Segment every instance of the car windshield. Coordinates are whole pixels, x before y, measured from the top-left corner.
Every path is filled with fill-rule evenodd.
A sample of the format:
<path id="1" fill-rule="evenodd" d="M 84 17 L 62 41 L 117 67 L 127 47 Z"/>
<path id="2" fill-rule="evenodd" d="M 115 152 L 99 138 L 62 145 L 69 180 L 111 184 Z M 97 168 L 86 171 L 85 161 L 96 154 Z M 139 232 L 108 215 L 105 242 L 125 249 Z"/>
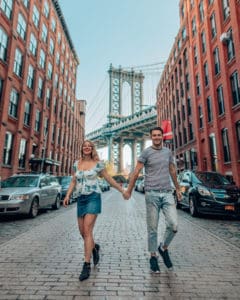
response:
<path id="1" fill-rule="evenodd" d="M 59 183 L 62 185 L 66 185 L 70 183 L 72 178 L 70 177 L 58 177 Z"/>
<path id="2" fill-rule="evenodd" d="M 38 177 L 36 176 L 14 176 L 16 177 L 11 177 L 3 181 L 2 180 L 1 186 L 2 188 L 15 187 L 37 187 L 38 181 Z"/>
<path id="3" fill-rule="evenodd" d="M 229 185 L 230 183 L 223 175 L 216 173 L 200 172 L 196 172 L 195 174 L 196 176 L 201 182 L 213 185 Z"/>

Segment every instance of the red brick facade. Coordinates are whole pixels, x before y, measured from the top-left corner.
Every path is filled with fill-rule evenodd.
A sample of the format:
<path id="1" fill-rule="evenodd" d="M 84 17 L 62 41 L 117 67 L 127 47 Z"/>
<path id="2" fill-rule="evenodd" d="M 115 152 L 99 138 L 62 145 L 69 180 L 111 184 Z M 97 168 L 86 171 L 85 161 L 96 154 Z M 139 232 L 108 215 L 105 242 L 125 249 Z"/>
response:
<path id="1" fill-rule="evenodd" d="M 3 179 L 17 172 L 33 170 L 42 170 L 62 175 L 71 173 L 72 162 L 79 156 L 80 145 L 84 137 L 85 111 L 85 100 L 78 101 L 75 96 L 76 84 L 76 73 L 79 61 L 62 14 L 58 1 L 51 0 L 35 1 L 20 0 L 12 1 L 1 0 L 0 5 L 0 175 Z M 44 164 L 41 159 L 45 159 Z"/>
<path id="2" fill-rule="evenodd" d="M 202 170 L 216 170 L 223 174 L 233 176 L 233 180 L 240 186 L 240 0 L 181 0 L 179 5 L 180 11 L 180 28 L 157 89 L 158 124 L 162 125 L 162 120 L 171 119 L 174 135 L 175 152 L 179 171 L 186 168 Z"/>

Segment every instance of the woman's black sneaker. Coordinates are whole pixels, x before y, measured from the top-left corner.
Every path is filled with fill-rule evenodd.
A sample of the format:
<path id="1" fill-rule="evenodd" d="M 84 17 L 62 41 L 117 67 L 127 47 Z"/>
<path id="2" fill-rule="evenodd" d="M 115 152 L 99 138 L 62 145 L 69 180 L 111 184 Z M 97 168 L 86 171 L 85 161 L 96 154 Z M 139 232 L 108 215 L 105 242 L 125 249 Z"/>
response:
<path id="1" fill-rule="evenodd" d="M 98 263 L 99 261 L 99 255 L 100 245 L 96 244 L 95 245 L 95 246 L 92 251 L 93 257 L 93 261 L 95 267 Z"/>
<path id="2" fill-rule="evenodd" d="M 79 280 L 82 281 L 86 279 L 90 276 L 91 268 L 90 263 L 84 262 L 84 263 L 81 274 L 80 273 Z"/>

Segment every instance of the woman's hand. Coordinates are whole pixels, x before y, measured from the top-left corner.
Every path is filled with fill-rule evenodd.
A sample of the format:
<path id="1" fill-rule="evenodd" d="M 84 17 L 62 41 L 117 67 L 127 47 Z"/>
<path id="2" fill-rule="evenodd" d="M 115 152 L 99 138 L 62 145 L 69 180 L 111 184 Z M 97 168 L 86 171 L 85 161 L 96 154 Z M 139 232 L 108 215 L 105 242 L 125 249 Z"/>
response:
<path id="1" fill-rule="evenodd" d="M 69 196 L 65 196 L 64 200 L 63 201 L 63 206 L 66 207 L 69 205 L 70 197 Z"/>

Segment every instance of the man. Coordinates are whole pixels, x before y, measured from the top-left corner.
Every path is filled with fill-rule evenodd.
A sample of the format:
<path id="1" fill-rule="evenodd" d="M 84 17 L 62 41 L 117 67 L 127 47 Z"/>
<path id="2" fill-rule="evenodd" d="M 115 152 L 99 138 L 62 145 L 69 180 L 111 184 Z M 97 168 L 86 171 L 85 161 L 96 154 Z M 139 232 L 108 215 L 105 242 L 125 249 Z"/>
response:
<path id="1" fill-rule="evenodd" d="M 145 167 L 145 196 L 147 221 L 148 243 L 148 249 L 151 255 L 150 260 L 150 270 L 155 273 L 160 273 L 156 252 L 158 251 L 163 259 L 164 264 L 170 269 L 173 267 L 168 251 L 168 246 L 177 232 L 177 213 L 175 201 L 173 195 L 173 190 L 170 177 L 171 177 L 176 189 L 176 195 L 179 202 L 182 197 L 177 180 L 176 170 L 171 151 L 167 147 L 163 147 L 163 131 L 161 127 L 156 127 L 150 130 L 150 135 L 152 142 L 151 146 L 142 151 L 131 177 L 128 188 L 123 194 L 125 199 L 129 199 L 136 181 L 142 168 Z M 159 216 L 161 209 L 165 217 L 166 225 L 166 229 L 163 241 L 158 247 L 158 231 Z"/>

